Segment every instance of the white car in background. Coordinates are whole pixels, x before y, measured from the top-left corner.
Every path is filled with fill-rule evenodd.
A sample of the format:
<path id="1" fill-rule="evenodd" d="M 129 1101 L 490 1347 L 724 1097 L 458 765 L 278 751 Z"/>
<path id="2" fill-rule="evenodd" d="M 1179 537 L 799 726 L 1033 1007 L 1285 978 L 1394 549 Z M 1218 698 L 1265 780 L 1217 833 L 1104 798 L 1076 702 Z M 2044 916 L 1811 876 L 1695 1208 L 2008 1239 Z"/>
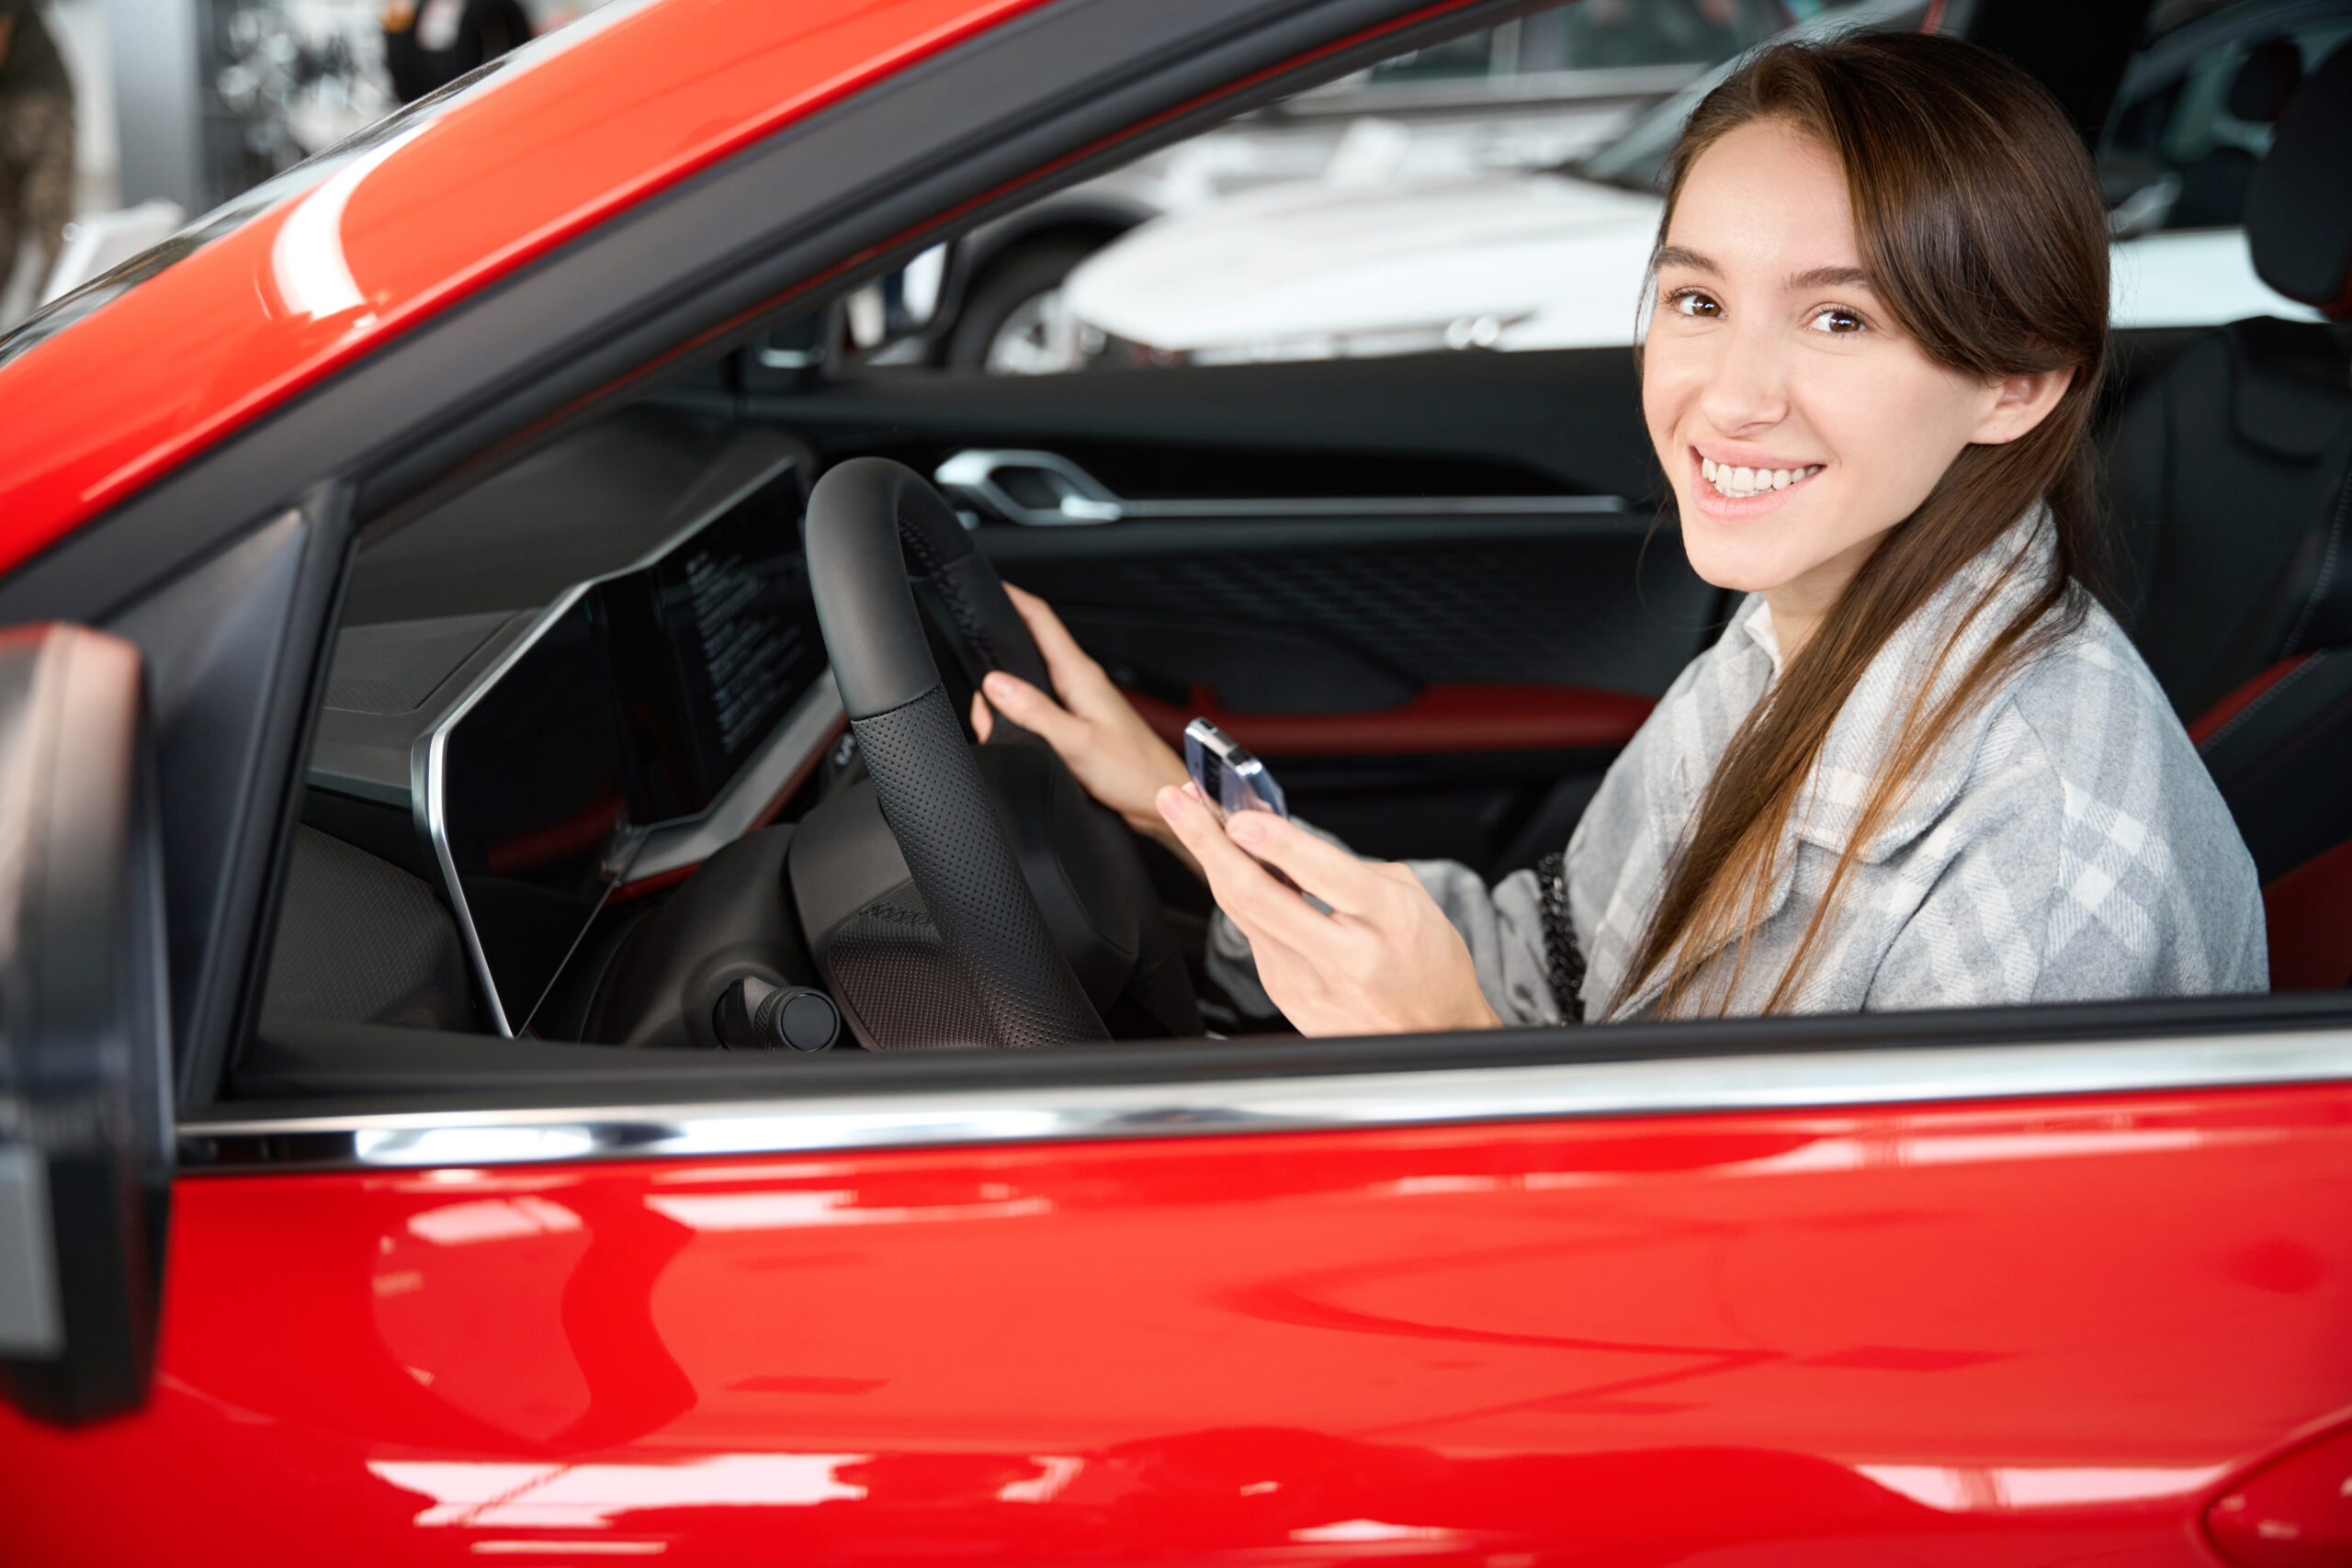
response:
<path id="1" fill-rule="evenodd" d="M 924 366 L 1014 375 L 1067 368 L 1047 324 L 1062 279 L 1087 257 L 1141 225 L 1277 187 L 1349 188 L 1560 165 L 1609 143 L 1637 116 L 1721 62 L 1801 17 L 1845 0 L 1578 0 L 1391 60 L 1248 114 L 997 219 L 862 290 L 848 302 L 838 349 L 871 366 Z M 818 345 L 780 342 L 771 346 L 775 369 L 802 368 Z"/>
<path id="2" fill-rule="evenodd" d="M 1249 193 L 1148 225 L 1090 257 L 1064 283 L 1038 367 L 1058 370 L 1380 356 L 1449 349 L 1518 351 L 1630 345 L 1638 334 L 1645 276 L 1662 208 L 1658 169 L 1690 111 L 1734 67 L 1727 62 L 1636 120 L 1611 144 L 1569 168 L 1554 172 L 1492 170 L 1416 177 L 1397 149 L 1393 177 L 1287 185 Z M 2242 229 L 2223 224 L 2165 230 L 2177 197 L 2217 158 L 2258 156 L 2283 96 L 2259 105 L 2233 97 L 2261 51 L 2285 51 L 2309 69 L 2352 29 L 2352 0 L 2252 0 L 2170 33 L 2134 59 L 2103 145 L 2102 169 L 2115 204 L 2114 320 L 2118 327 L 2201 326 L 2261 314 L 2315 320 L 2312 312 L 2270 291 L 2255 274 Z M 1792 28 L 1795 36 L 1821 36 L 1865 26 L 1918 26 L 1941 10 L 1912 0 L 1869 0 Z"/>

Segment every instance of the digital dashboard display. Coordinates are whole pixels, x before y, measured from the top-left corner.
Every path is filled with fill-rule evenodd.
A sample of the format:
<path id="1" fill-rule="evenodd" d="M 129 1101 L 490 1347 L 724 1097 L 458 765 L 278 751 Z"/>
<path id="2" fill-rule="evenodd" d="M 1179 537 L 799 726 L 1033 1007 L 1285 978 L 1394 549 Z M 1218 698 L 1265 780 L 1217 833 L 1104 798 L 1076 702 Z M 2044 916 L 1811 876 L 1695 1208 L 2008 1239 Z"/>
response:
<path id="1" fill-rule="evenodd" d="M 788 468 L 676 543 L 652 563 L 586 586 L 448 728 L 440 761 L 441 835 L 506 1022 L 519 1033 L 647 828 L 706 811 L 822 670 L 825 657 L 798 536 L 801 490 Z"/>
<path id="2" fill-rule="evenodd" d="M 603 626 L 636 773 L 632 816 L 642 826 L 695 815 L 707 807 L 823 666 L 824 655 L 797 536 L 798 491 L 788 475 L 731 509 L 649 568 L 597 585 L 591 596 Z"/>

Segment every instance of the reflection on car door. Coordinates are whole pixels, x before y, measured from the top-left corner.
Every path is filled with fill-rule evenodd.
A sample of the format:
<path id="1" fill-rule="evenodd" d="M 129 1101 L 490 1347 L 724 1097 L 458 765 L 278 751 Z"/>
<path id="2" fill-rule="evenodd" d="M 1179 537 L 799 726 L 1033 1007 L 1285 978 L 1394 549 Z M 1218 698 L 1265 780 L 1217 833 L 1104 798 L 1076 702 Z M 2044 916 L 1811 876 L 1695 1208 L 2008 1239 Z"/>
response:
<path id="1" fill-rule="evenodd" d="M 2352 1248 L 2338 1174 L 2352 1156 L 2352 1099 L 2339 1035 L 2319 1030 L 2033 1044 L 2083 1026 L 2055 1016 L 2017 1021 L 2015 1043 L 1969 1045 L 2001 1025 L 1884 1020 L 1811 1027 L 1819 1050 L 1633 1062 L 1507 1056 L 1466 1041 L 1422 1043 L 1460 1067 L 1377 1072 L 1341 1058 L 1228 1079 L 1069 1079 L 975 1091 L 573 1111 L 203 1120 L 184 1129 L 219 1163 L 182 1183 L 161 1376 L 148 1413 L 67 1443 L 31 1443 L 0 1416 L 14 1495 L 44 1501 L 7 1527 L 29 1562 L 123 1562 L 164 1517 L 187 1560 L 390 1562 L 657 1556 L 666 1562 L 1151 1560 L 1543 1562 L 2203 1562 L 2197 1520 L 2238 1472 L 2352 1404 L 2342 1326 Z M 125 1510 L 108 1488 L 139 1474 L 141 1506 Z M 1689 1032 L 1643 1046 L 1705 1050 Z"/>

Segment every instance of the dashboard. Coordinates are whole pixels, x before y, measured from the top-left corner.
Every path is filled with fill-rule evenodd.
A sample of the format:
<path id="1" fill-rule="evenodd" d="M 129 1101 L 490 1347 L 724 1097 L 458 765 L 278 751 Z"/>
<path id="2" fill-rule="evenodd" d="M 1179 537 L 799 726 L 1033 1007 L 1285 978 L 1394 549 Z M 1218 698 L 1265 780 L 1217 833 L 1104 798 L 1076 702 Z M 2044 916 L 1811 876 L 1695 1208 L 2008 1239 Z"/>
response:
<path id="1" fill-rule="evenodd" d="M 311 826 L 411 869 L 443 890 L 497 1033 L 525 1033 L 572 952 L 615 890 L 685 869 L 760 824 L 839 730 L 842 712 L 828 671 L 799 538 L 806 467 L 797 457 L 753 451 L 717 466 L 725 491 L 710 495 L 672 533 L 627 566 L 571 583 L 537 609 L 414 617 L 347 626 L 341 635 L 312 754 L 306 818 Z"/>

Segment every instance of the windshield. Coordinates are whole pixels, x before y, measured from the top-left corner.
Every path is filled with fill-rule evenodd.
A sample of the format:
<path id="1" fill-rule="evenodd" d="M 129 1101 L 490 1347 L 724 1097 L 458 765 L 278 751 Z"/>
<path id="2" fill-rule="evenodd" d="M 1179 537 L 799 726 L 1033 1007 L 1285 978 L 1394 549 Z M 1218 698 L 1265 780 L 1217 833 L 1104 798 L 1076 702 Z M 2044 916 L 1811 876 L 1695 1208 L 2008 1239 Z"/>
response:
<path id="1" fill-rule="evenodd" d="M 1754 51 L 1748 51 L 1713 67 L 1680 91 L 1637 118 L 1620 137 L 1582 162 L 1569 165 L 1567 171 L 1589 180 L 1645 191 L 1661 188 L 1667 158 L 1691 112 L 1708 94 L 1730 76 Z M 1767 42 L 1827 39 L 1867 28 L 1922 28 L 1941 7 L 1931 0 L 1860 0 L 1856 4 L 1821 14 L 1786 30 Z"/>
<path id="2" fill-rule="evenodd" d="M 587 17 L 490 61 L 301 163 L 230 199 L 164 241 L 45 305 L 0 335 L 0 367 L 266 210 L 326 181 L 345 167 L 435 120 L 493 77 L 547 61 L 604 31 L 652 0 L 616 0 Z"/>
<path id="3" fill-rule="evenodd" d="M 358 158 L 435 118 L 477 84 L 513 62 L 514 53 L 496 58 L 439 90 L 416 100 L 314 156 L 232 198 L 172 236 L 41 307 L 0 337 L 0 367 L 283 200 L 316 186 Z"/>

